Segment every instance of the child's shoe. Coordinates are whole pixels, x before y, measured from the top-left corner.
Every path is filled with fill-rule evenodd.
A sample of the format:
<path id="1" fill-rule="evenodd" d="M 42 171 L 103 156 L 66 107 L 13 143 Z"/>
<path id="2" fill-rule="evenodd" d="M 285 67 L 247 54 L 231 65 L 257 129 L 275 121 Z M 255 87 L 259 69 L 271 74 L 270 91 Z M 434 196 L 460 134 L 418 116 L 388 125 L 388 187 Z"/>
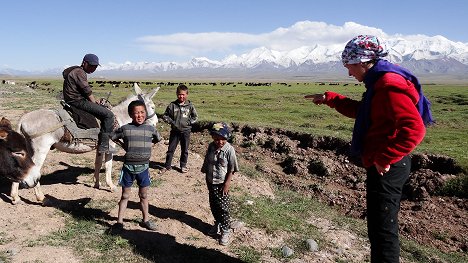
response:
<path id="1" fill-rule="evenodd" d="M 215 223 L 211 228 L 208 233 L 209 236 L 216 236 L 221 234 L 220 228 L 220 224 L 215 222 Z"/>
<path id="2" fill-rule="evenodd" d="M 222 230 L 222 232 L 221 236 L 219 240 L 219 244 L 225 246 L 229 244 L 230 242 L 231 230 Z"/>
<path id="3" fill-rule="evenodd" d="M 149 230 L 155 231 L 157 228 L 157 226 L 155 222 L 154 223 L 151 219 L 145 222 L 141 221 L 140 224 L 140 226 L 145 228 Z"/>

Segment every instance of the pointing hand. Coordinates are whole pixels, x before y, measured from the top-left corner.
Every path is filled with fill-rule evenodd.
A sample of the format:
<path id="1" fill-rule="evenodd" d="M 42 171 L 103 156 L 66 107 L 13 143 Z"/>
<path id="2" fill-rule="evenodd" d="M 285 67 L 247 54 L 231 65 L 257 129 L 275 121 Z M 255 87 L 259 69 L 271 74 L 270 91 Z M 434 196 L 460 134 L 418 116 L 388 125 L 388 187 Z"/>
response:
<path id="1" fill-rule="evenodd" d="M 326 98 L 325 94 L 315 94 L 311 95 L 308 95 L 304 96 L 304 98 L 310 100 L 317 105 L 323 104 L 325 102 Z"/>

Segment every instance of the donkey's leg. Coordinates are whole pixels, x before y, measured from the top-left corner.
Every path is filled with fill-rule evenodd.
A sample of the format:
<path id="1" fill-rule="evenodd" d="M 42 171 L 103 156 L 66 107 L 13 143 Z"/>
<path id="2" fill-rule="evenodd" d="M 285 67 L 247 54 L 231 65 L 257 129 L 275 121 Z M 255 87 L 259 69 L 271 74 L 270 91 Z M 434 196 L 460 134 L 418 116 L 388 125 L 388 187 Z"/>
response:
<path id="1" fill-rule="evenodd" d="M 15 205 L 21 203 L 21 200 L 19 196 L 19 183 L 15 182 L 13 182 L 12 185 L 10 195 L 12 203 L 13 204 Z"/>
<path id="2" fill-rule="evenodd" d="M 35 187 L 34 186 L 34 191 L 36 196 L 36 200 L 42 203 L 44 203 L 45 196 L 44 195 L 41 189 L 39 181 Z"/>
<path id="3" fill-rule="evenodd" d="M 111 192 L 115 192 L 117 191 L 117 187 L 112 181 L 112 169 L 113 159 L 113 155 L 112 153 L 108 153 L 106 154 L 105 155 L 105 167 L 106 179 L 106 183 L 110 188 Z"/>
<path id="4" fill-rule="evenodd" d="M 95 162 L 94 176 L 95 180 L 94 184 L 94 188 L 99 189 L 100 187 L 99 177 L 101 168 L 102 168 L 102 163 L 104 155 L 99 153 L 97 149 L 96 151 Z"/>

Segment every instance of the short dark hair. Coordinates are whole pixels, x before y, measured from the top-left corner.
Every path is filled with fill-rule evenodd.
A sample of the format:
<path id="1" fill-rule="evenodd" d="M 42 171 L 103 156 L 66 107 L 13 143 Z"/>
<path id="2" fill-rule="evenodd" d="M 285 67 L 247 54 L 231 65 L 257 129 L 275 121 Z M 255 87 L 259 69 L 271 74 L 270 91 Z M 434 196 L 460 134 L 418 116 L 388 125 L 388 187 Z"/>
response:
<path id="1" fill-rule="evenodd" d="M 187 91 L 188 94 L 188 87 L 186 85 L 182 84 L 180 84 L 177 88 L 177 93 L 179 93 L 181 91 Z"/>
<path id="2" fill-rule="evenodd" d="M 145 112 L 147 112 L 146 106 L 144 102 L 145 101 L 139 100 L 135 100 L 131 102 L 128 106 L 128 111 L 129 117 L 133 112 L 135 107 L 139 106 L 143 106 L 145 108 Z"/>

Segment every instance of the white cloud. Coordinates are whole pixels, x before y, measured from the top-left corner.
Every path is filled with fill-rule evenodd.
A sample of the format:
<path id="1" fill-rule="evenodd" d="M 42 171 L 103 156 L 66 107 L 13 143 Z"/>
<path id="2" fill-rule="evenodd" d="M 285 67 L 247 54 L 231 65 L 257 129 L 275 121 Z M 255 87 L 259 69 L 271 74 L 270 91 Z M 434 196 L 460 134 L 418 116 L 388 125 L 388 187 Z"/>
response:
<path id="1" fill-rule="evenodd" d="M 427 36 L 419 35 L 404 36 L 399 34 L 391 36 L 385 33 L 382 29 L 361 25 L 354 22 L 347 22 L 340 26 L 329 24 L 324 22 L 304 21 L 300 21 L 291 26 L 286 28 L 280 27 L 271 32 L 259 34 L 250 34 L 238 32 L 215 32 L 193 33 L 178 33 L 167 35 L 153 35 L 140 37 L 136 41 L 143 49 L 153 53 L 172 56 L 189 57 L 210 56 L 214 53 L 221 54 L 225 56 L 235 53 L 243 52 L 260 47 L 265 47 L 272 50 L 281 51 L 290 51 L 302 47 L 320 45 L 324 46 L 337 45 L 343 45 L 356 35 L 365 34 L 375 35 L 383 39 L 396 38 L 411 40 L 428 38 Z"/>
<path id="2" fill-rule="evenodd" d="M 228 32 L 224 33 L 220 32 L 208 32 L 206 33 L 179 33 L 168 35 L 145 36 L 137 39 L 137 42 L 142 44 L 143 48 L 149 51 L 162 54 L 169 55 L 183 56 L 190 55 L 213 52 L 226 52 L 231 51 L 240 46 L 247 47 L 255 47 L 261 44 L 264 41 L 261 41 L 262 37 L 256 35 L 241 33 L 234 33 Z"/>

